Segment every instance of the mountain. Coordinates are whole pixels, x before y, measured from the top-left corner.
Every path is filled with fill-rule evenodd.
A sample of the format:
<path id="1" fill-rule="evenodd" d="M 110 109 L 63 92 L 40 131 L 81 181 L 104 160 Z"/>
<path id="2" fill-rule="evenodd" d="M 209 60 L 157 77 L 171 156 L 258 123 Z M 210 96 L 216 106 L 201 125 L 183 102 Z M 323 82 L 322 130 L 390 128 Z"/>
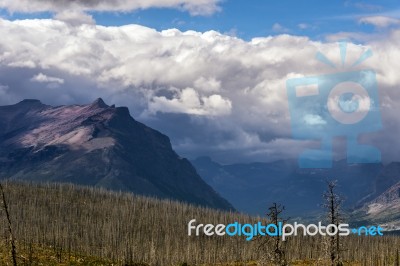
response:
<path id="1" fill-rule="evenodd" d="M 363 200 L 363 203 L 368 202 L 368 200 L 372 200 L 378 197 L 388 189 L 393 186 L 400 182 L 400 162 L 394 162 L 390 163 L 386 166 L 384 168 L 379 174 L 376 179 L 373 186 L 373 193 L 372 193 L 367 197 Z"/>
<path id="2" fill-rule="evenodd" d="M 299 169 L 295 160 L 284 160 L 267 163 L 256 163 L 221 165 L 206 157 L 201 157 L 191 161 L 198 172 L 208 184 L 229 201 L 239 210 L 252 214 L 264 214 L 271 203 L 278 202 L 286 206 L 286 214 L 290 216 L 309 217 L 321 213 L 322 195 L 326 189 L 326 179 L 338 179 L 338 192 L 345 198 L 344 207 L 349 209 L 360 205 L 362 200 L 367 198 L 387 186 L 390 182 L 384 186 L 376 184 L 378 175 L 383 179 L 386 178 L 380 174 L 387 169 L 381 164 L 348 164 L 344 161 L 335 162 L 332 169 Z"/>
<path id="3" fill-rule="evenodd" d="M 379 224 L 387 231 L 396 231 L 400 232 L 400 181 L 395 184 L 391 186 L 376 197 L 372 200 L 366 203 L 361 207 L 355 210 L 352 215 L 357 223 L 362 224 Z M 381 182 L 383 174 L 377 179 Z M 384 171 L 384 173 L 388 174 L 388 171 Z M 398 173 L 398 179 L 400 176 L 400 174 Z"/>
<path id="4" fill-rule="evenodd" d="M 210 207 L 224 209 L 233 209 L 231 205 L 203 181 L 189 161 L 180 157 L 173 151 L 169 138 L 159 132 L 144 125 L 131 117 L 128 108 L 122 107 L 108 106 L 102 99 L 98 99 L 91 104 L 52 107 L 44 104 L 37 100 L 25 100 L 14 105 L 0 107 L 0 178 L 10 178 L 16 180 L 25 180 L 45 182 L 65 182 L 131 192 L 139 194 L 184 201 Z"/>

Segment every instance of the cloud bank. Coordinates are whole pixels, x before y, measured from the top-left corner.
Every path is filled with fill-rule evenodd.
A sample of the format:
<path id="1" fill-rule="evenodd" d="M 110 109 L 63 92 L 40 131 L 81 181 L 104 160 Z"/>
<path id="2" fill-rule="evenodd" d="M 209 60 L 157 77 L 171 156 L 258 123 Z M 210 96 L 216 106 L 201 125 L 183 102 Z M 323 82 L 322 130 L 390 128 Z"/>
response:
<path id="1" fill-rule="evenodd" d="M 128 106 L 136 118 L 162 131 L 171 137 L 174 147 L 183 155 L 192 157 L 208 154 L 223 162 L 242 161 L 265 161 L 283 158 L 293 158 L 312 141 L 296 141 L 291 138 L 289 107 L 286 92 L 286 80 L 290 78 L 370 68 L 377 72 L 384 128 L 382 132 L 363 137 L 363 141 L 370 142 L 382 149 L 387 160 L 400 159 L 398 152 L 400 144 L 397 140 L 400 130 L 398 114 L 400 110 L 399 83 L 400 53 L 398 46 L 400 31 L 394 29 L 386 39 L 372 41 L 365 46 L 350 43 L 347 50 L 348 57 L 343 69 L 334 69 L 314 59 L 316 52 L 321 51 L 334 63 L 341 67 L 341 60 L 337 43 L 316 42 L 305 37 L 284 34 L 245 41 L 241 39 L 212 31 L 202 33 L 191 31 L 184 32 L 174 29 L 159 32 L 153 29 L 137 25 L 129 25 L 118 27 L 107 27 L 90 24 L 77 25 L 57 20 L 32 20 L 16 21 L 0 20 L 0 35 L 7 38 L 0 38 L 0 104 L 9 104 L 25 98 L 37 98 L 48 104 L 87 103 L 100 96 L 110 103 Z M 374 52 L 374 56 L 355 68 L 350 67 L 369 46 Z M 320 125 L 321 118 L 309 116 L 307 122 Z M 50 5 L 54 1 L 43 1 Z"/>
<path id="2" fill-rule="evenodd" d="M 193 15 L 210 15 L 220 10 L 220 7 L 218 6 L 219 0 L 72 0 L 56 0 L 58 1 L 50 0 L 2 0 L 0 3 L 0 8 L 6 9 L 12 12 L 21 12 L 25 13 L 42 12 L 54 12 L 58 13 L 66 10 L 83 11 L 114 11 L 127 12 L 140 9 L 157 8 L 177 8 L 189 12 Z"/>

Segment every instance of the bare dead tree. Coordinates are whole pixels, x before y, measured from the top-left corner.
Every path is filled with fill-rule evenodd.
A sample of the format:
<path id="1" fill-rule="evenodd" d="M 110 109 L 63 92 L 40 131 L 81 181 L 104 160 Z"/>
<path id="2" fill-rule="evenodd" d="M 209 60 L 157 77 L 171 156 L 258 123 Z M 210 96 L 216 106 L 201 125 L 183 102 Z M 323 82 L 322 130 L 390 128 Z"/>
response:
<path id="1" fill-rule="evenodd" d="M 6 215 L 8 226 L 8 231 L 10 236 L 11 248 L 11 252 L 13 263 L 14 266 L 17 266 L 16 255 L 16 250 L 14 234 L 13 233 L 11 220 L 6 199 L 4 190 L 2 185 L 0 182 L 0 188 L 2 196 L 2 199 L 4 211 Z"/>
<path id="2" fill-rule="evenodd" d="M 286 258 L 285 246 L 286 242 L 282 241 L 281 237 L 277 231 L 276 236 L 259 238 L 257 238 L 261 240 L 259 247 L 260 250 L 262 248 L 267 251 L 268 260 L 274 263 L 275 265 L 284 266 L 288 265 Z M 270 223 L 275 225 L 278 231 L 279 226 L 281 225 L 283 226 L 288 220 L 282 219 L 281 214 L 285 211 L 285 207 L 277 203 L 273 203 L 271 207 L 268 208 L 268 213 L 266 214 Z"/>
<path id="3" fill-rule="evenodd" d="M 327 212 L 327 219 L 330 224 L 334 224 L 337 228 L 342 218 L 341 212 L 341 208 L 343 201 L 342 197 L 336 193 L 337 183 L 336 179 L 333 181 L 327 181 L 327 189 L 323 195 L 324 201 L 323 205 Z M 341 240 L 339 234 L 335 235 L 331 236 L 330 235 L 327 247 L 328 254 L 331 261 L 331 266 L 339 266 L 343 265 L 341 254 L 342 249 L 341 246 Z"/>

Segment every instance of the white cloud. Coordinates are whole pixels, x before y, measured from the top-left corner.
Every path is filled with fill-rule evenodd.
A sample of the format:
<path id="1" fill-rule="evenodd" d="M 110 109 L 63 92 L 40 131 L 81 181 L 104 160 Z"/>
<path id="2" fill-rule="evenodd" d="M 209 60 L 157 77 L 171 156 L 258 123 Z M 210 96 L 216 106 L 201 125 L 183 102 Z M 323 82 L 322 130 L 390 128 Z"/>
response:
<path id="1" fill-rule="evenodd" d="M 331 42 L 336 42 L 344 40 L 347 40 L 352 41 L 357 43 L 359 42 L 363 43 L 367 43 L 373 40 L 385 37 L 380 35 L 383 35 L 379 33 L 369 34 L 371 33 L 355 32 L 336 32 L 338 33 L 329 34 L 325 36 L 326 41 Z"/>
<path id="2" fill-rule="evenodd" d="M 289 29 L 285 27 L 278 23 L 274 23 L 276 24 L 273 24 L 272 29 L 274 32 L 281 33 L 285 33 L 290 31 Z"/>
<path id="3" fill-rule="evenodd" d="M 390 17 L 382 16 L 366 16 L 368 17 L 363 17 L 358 20 L 359 23 L 362 24 L 369 24 L 374 26 L 378 28 L 385 28 L 394 25 L 399 25 L 400 23 L 400 19 Z"/>
<path id="4" fill-rule="evenodd" d="M 193 15 L 210 15 L 220 10 L 218 4 L 221 0 L 77 0 L 73 1 L 69 0 L 17 0 L 19 1 L 11 0 L 2 0 L 0 3 L 0 8 L 5 8 L 12 12 L 23 12 L 27 13 L 38 12 L 44 12 L 48 11 L 53 12 L 59 12 L 67 10 L 92 11 L 120 11 L 124 12 L 155 7 L 156 8 L 177 8 L 183 10 L 188 11 Z"/>
<path id="5" fill-rule="evenodd" d="M 304 117 L 304 122 L 309 125 L 324 125 L 328 123 L 321 117 L 322 116 L 312 114 L 309 114 Z"/>
<path id="6" fill-rule="evenodd" d="M 211 77 L 207 79 L 203 77 L 201 77 L 195 81 L 194 84 L 195 87 L 200 90 L 208 92 L 217 92 L 220 90 L 221 86 L 221 82 L 217 80 L 213 77 Z"/>
<path id="7" fill-rule="evenodd" d="M 356 68 L 332 69 L 315 60 L 315 54 L 319 50 L 340 66 L 340 53 L 336 43 L 324 43 L 310 40 L 306 37 L 287 35 L 273 36 L 246 41 L 213 31 L 203 33 L 192 31 L 183 32 L 173 29 L 159 32 L 153 29 L 137 25 L 110 27 L 87 24 L 77 26 L 57 20 L 0 21 L 0 36 L 7 36 L 0 39 L 0 83 L 9 88 L 1 92 L 5 99 L 38 98 L 49 104 L 84 103 L 101 96 L 119 105 L 128 105 L 137 119 L 155 122 L 154 126 L 171 136 L 173 143 L 179 147 L 179 142 L 194 143 L 191 147 L 201 150 L 207 147 L 223 150 L 240 149 L 257 155 L 261 161 L 267 150 L 271 159 L 274 155 L 274 149 L 288 149 L 284 145 L 291 138 L 289 109 L 286 91 L 286 80 L 292 77 L 311 76 L 349 70 L 372 69 L 376 70 L 382 104 L 382 116 L 388 128 L 384 130 L 384 139 L 393 143 L 398 143 L 396 137 L 400 131 L 398 120 L 400 96 L 398 88 L 400 84 L 400 53 L 398 46 L 400 31 L 394 29 L 386 37 L 367 41 L 375 55 Z M 350 43 L 348 47 L 348 62 L 345 67 L 351 66 L 367 47 Z M 165 122 L 160 118 L 170 114 L 182 124 Z M 42 84 L 58 84 L 59 90 L 52 90 Z M 179 115 L 187 115 L 191 119 L 184 119 Z M 387 147 L 393 150 L 393 144 Z"/>
<path id="8" fill-rule="evenodd" d="M 65 10 L 58 13 L 53 17 L 58 20 L 63 21 L 72 25 L 91 24 L 95 24 L 95 21 L 92 16 L 78 10 Z"/>
<path id="9" fill-rule="evenodd" d="M 214 94 L 208 97 L 204 96 L 202 97 L 192 88 L 186 88 L 177 93 L 172 99 L 168 99 L 163 96 L 157 96 L 153 97 L 149 104 L 149 109 L 150 113 L 155 113 L 159 111 L 163 112 L 180 113 L 184 113 L 196 115 L 228 115 L 231 111 L 231 101 L 223 98 L 221 95 Z"/>
<path id="10" fill-rule="evenodd" d="M 42 73 L 39 73 L 31 78 L 31 81 L 42 83 L 54 83 L 63 84 L 64 82 L 64 80 L 63 79 L 54 77 L 48 76 Z"/>

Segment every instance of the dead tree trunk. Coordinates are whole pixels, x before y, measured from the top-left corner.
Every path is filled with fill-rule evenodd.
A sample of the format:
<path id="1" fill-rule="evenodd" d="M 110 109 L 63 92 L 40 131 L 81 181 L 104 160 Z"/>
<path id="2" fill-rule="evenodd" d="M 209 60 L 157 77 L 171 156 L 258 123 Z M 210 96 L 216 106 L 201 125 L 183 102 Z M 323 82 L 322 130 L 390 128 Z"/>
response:
<path id="1" fill-rule="evenodd" d="M 3 187 L 1 183 L 0 184 L 0 188 L 2 196 L 3 206 L 6 216 L 8 224 L 8 229 L 10 237 L 11 247 L 11 252 L 13 263 L 14 266 L 17 266 L 16 254 L 16 250 L 14 234 L 13 233 L 11 219 L 9 213 L 8 206 L 5 195 Z"/>
<path id="2" fill-rule="evenodd" d="M 269 255 L 270 259 L 275 265 L 284 266 L 288 265 L 286 259 L 285 246 L 284 248 L 285 244 L 282 240 L 281 237 L 277 232 L 277 236 L 272 237 L 272 248 L 267 252 L 271 253 Z M 286 209 L 282 206 L 276 203 L 272 203 L 274 204 L 270 208 L 269 206 L 269 211 L 267 214 L 267 216 L 272 224 L 274 224 L 278 229 L 280 223 L 285 224 L 287 220 L 282 219 L 281 216 L 282 212 Z M 268 246 L 268 238 L 263 240 L 262 246 Z"/>
<path id="3" fill-rule="evenodd" d="M 325 201 L 324 206 L 327 210 L 327 219 L 329 223 L 334 225 L 339 226 L 341 218 L 341 207 L 344 200 L 336 193 L 337 181 L 327 181 L 327 190 L 323 196 Z M 339 234 L 335 234 L 337 235 L 329 236 L 328 249 L 328 254 L 331 262 L 331 266 L 339 266 L 343 265 L 341 257 L 341 241 Z"/>

